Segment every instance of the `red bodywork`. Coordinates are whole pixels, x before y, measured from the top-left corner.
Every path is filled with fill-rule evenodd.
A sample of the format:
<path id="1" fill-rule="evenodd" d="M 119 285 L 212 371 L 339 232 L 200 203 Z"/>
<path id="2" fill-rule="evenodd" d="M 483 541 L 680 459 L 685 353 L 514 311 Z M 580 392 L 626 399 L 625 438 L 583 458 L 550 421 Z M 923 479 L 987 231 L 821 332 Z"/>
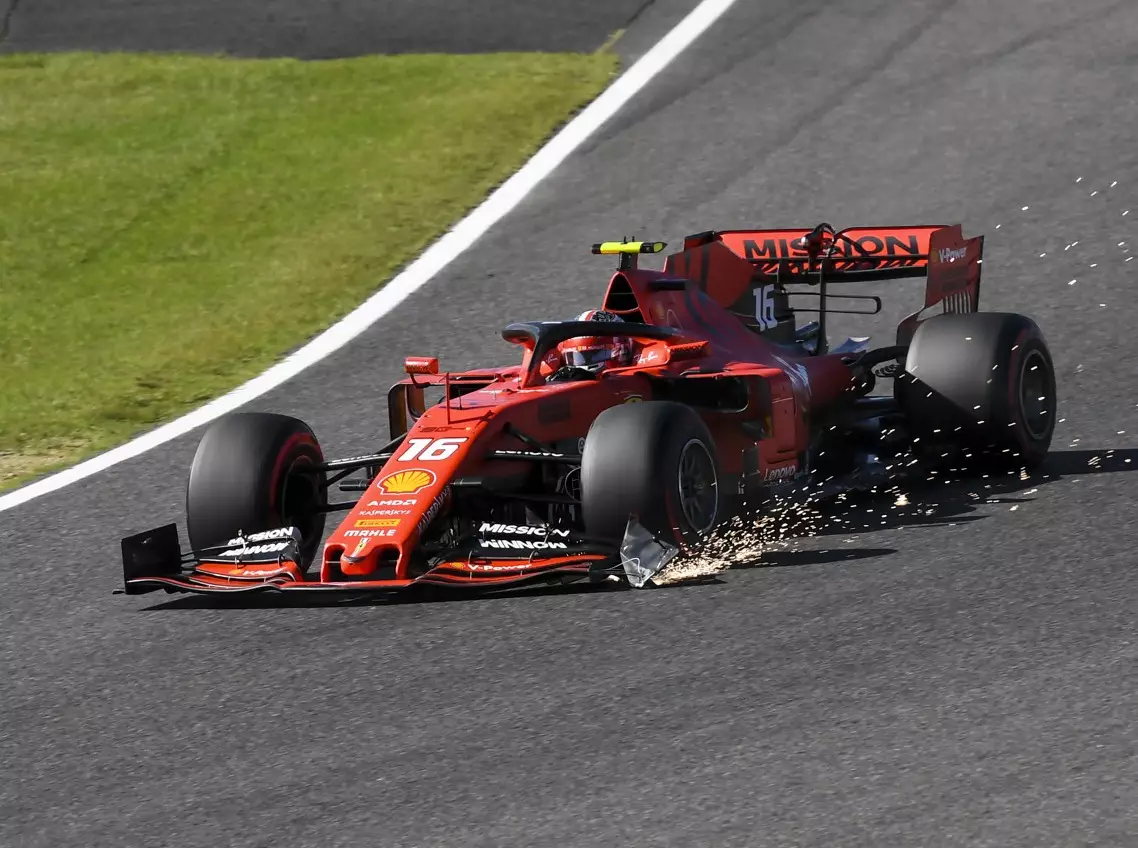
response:
<path id="1" fill-rule="evenodd" d="M 396 590 L 418 583 L 491 587 L 514 584 L 555 573 L 582 576 L 611 553 L 536 553 L 528 559 L 466 557 L 425 568 L 415 559 L 420 537 L 453 508 L 456 487 L 463 478 L 508 484 L 529 471 L 528 460 L 486 459 L 490 452 L 524 449 L 510 427 L 546 443 L 583 439 L 597 415 L 613 405 L 655 399 L 660 386 L 682 381 L 728 381 L 745 392 L 745 400 L 728 409 L 697 406 L 714 436 L 724 475 L 743 489 L 800 473 L 813 416 L 843 399 L 854 378 L 842 354 L 811 355 L 794 347 L 777 344 L 755 330 L 755 288 L 779 280 L 798 282 L 827 263 L 828 273 L 869 268 L 909 268 L 928 275 L 925 308 L 962 299 L 959 311 L 976 311 L 982 237 L 965 241 L 958 226 L 881 228 L 845 231 L 875 256 L 872 262 L 845 248 L 824 261 L 795 244 L 809 229 L 732 231 L 688 237 L 683 250 L 667 257 L 663 272 L 627 267 L 612 276 L 600 308 L 623 316 L 636 350 L 634 365 L 610 369 L 597 381 L 550 383 L 534 357 L 533 341 L 511 338 L 523 347 L 519 366 L 439 375 L 437 360 L 418 356 L 406 360 L 407 377 L 389 395 L 392 436 L 407 435 L 329 537 L 309 577 L 288 561 L 270 567 L 201 562 L 189 578 L 162 578 L 168 586 L 195 591 L 233 591 L 272 587 L 284 590 Z M 638 325 L 674 328 L 680 334 L 664 341 L 635 337 Z M 424 404 L 425 387 L 442 387 L 445 399 L 432 406 Z M 898 331 L 910 333 L 921 313 L 913 313 Z"/>

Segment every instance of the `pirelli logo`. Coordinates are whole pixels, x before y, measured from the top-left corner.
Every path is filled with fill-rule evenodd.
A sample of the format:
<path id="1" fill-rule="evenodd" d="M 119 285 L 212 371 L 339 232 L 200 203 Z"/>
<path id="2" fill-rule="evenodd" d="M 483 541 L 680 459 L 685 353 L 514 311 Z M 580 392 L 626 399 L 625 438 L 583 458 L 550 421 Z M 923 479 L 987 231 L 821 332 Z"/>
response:
<path id="1" fill-rule="evenodd" d="M 384 527 L 397 527 L 400 523 L 400 519 L 365 519 L 355 521 L 355 527 L 367 527 L 371 528 Z"/>
<path id="2" fill-rule="evenodd" d="M 956 292 L 946 296 L 941 302 L 943 314 L 964 314 L 971 313 L 971 299 L 970 294 L 967 290 Z"/>

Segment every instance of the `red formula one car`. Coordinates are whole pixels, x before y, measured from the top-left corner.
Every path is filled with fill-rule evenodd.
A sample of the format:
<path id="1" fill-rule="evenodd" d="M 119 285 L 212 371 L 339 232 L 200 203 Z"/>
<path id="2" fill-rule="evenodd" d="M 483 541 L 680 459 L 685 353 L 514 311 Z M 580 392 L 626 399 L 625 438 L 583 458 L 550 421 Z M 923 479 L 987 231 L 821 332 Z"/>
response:
<path id="1" fill-rule="evenodd" d="M 924 462 L 964 454 L 978 461 L 1036 466 L 1048 452 L 1056 416 L 1056 387 L 1051 357 L 1038 325 L 1020 314 L 978 312 L 983 237 L 964 239 L 959 225 L 835 229 L 823 223 L 812 229 L 709 232 L 688 237 L 660 272 L 638 268 L 638 254 L 661 252 L 663 243 L 604 243 L 593 252 L 621 257 L 598 309 L 570 322 L 510 323 L 501 335 L 521 348 L 521 364 L 511 367 L 442 374 L 436 358 L 408 357 L 406 375 L 387 395 L 391 441 L 372 455 L 327 461 L 311 429 L 295 418 L 264 413 L 238 413 L 214 422 L 202 438 L 189 473 L 186 516 L 191 552 L 182 554 L 175 523 L 122 540 L 126 592 L 392 593 L 427 585 L 486 591 L 538 581 L 613 580 L 643 587 L 676 555 L 697 548 L 719 525 L 785 486 L 820 481 L 850 488 L 875 485 L 888 458 L 911 451 Z M 838 298 L 867 305 L 865 315 L 881 311 L 880 298 L 830 293 L 833 284 L 925 277 L 924 307 L 901 321 L 892 344 L 870 349 L 867 339 L 850 339 L 830 349 L 824 324 Z M 791 299 L 804 296 L 818 319 L 799 327 Z M 347 515 L 325 539 L 326 515 L 339 509 Z M 338 486 L 359 498 L 334 504 L 328 494 Z M 893 380 L 891 393 L 872 393 L 881 379 Z"/>

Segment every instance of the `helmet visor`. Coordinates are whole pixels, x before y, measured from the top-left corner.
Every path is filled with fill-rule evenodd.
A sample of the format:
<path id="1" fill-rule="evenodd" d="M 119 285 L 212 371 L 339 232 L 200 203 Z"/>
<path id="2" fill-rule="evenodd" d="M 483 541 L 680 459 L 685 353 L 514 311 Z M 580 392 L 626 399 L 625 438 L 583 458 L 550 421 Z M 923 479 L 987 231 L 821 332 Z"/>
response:
<path id="1" fill-rule="evenodd" d="M 593 370 L 600 367 L 606 362 L 613 358 L 616 352 L 614 347 L 606 346 L 570 350 L 565 352 L 565 364 L 571 366 Z"/>

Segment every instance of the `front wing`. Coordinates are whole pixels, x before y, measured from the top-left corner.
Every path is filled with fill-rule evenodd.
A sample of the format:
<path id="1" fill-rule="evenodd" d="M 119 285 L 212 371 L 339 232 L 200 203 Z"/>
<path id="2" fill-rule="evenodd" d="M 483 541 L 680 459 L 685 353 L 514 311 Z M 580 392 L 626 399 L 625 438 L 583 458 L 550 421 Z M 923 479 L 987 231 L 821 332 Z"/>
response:
<path id="1" fill-rule="evenodd" d="M 472 553 L 463 558 L 448 558 L 414 579 L 389 579 L 324 582 L 310 579 L 298 564 L 297 545 L 280 542 L 280 550 L 266 553 L 257 549 L 279 545 L 258 545 L 255 537 L 231 540 L 227 550 L 181 551 L 176 524 L 169 524 L 122 539 L 124 594 L 135 595 L 158 591 L 217 595 L 241 593 L 264 593 L 367 596 L 379 599 L 404 594 L 413 589 L 429 586 L 471 591 L 491 591 L 515 588 L 534 583 L 612 577 L 642 589 L 680 552 L 677 548 L 656 538 L 632 518 L 619 548 L 593 545 L 591 549 L 583 547 L 555 557 L 505 558 Z M 241 551 L 253 552 L 241 557 Z"/>

